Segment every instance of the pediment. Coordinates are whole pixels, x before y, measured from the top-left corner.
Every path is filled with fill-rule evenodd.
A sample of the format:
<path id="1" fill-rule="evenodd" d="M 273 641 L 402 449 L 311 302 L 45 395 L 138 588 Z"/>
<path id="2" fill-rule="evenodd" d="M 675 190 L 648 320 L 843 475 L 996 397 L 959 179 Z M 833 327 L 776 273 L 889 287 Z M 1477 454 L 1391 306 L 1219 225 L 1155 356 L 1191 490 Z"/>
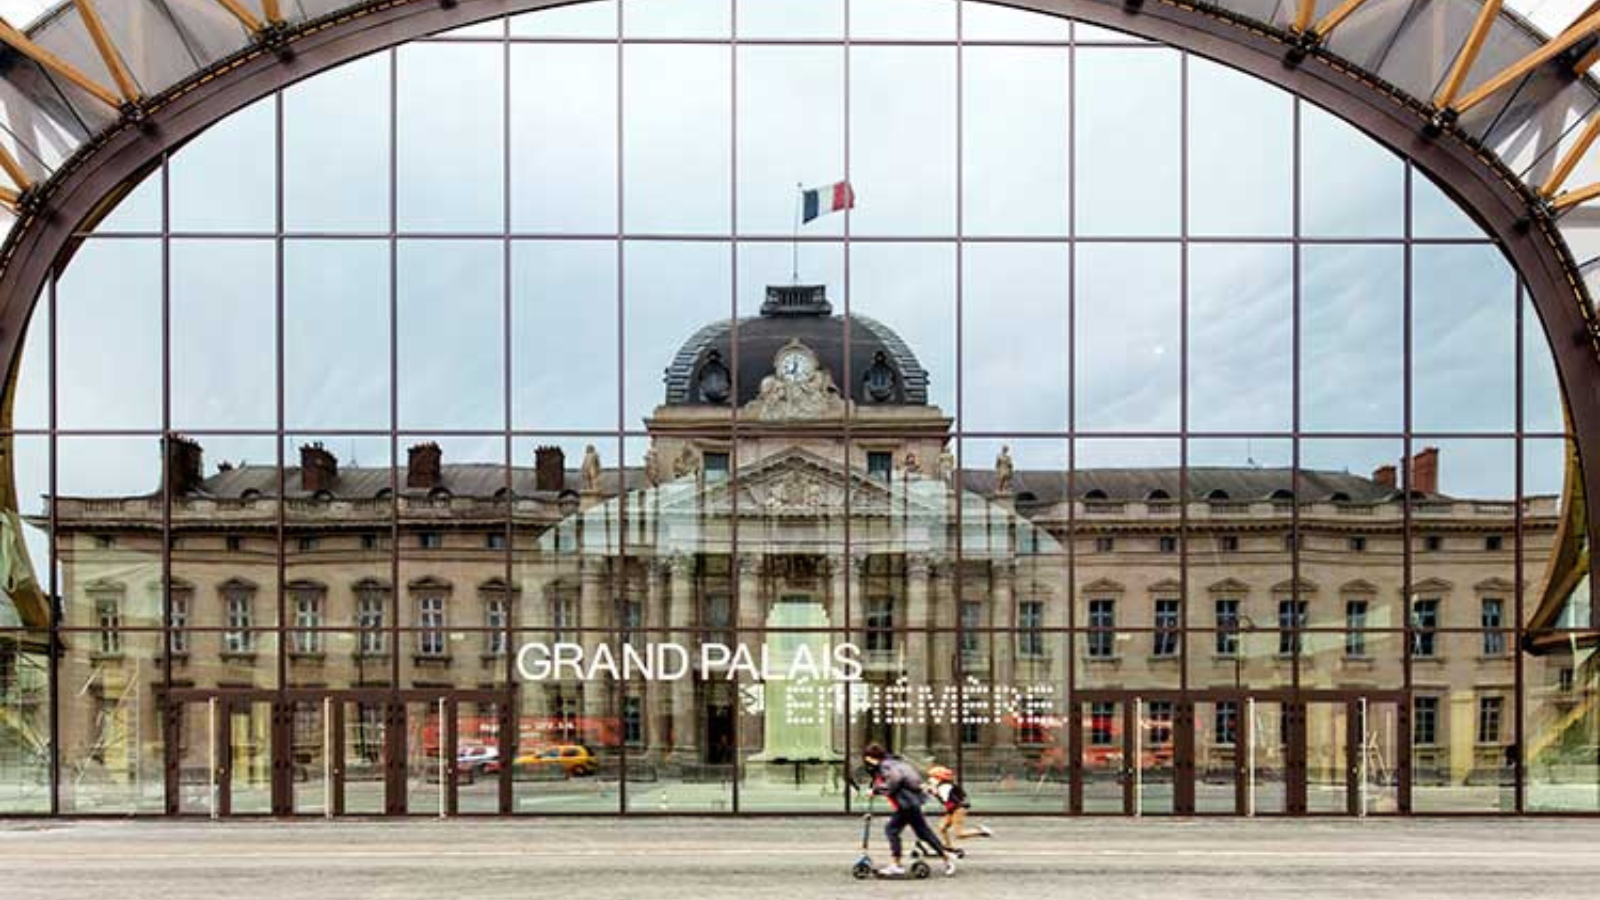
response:
<path id="1" fill-rule="evenodd" d="M 1238 595 L 1247 594 L 1250 590 L 1249 585 L 1235 578 L 1228 577 L 1216 582 L 1208 586 L 1208 592 L 1215 594 L 1233 594 Z"/>
<path id="2" fill-rule="evenodd" d="M 1454 586 L 1451 582 L 1438 578 L 1427 578 L 1413 584 L 1411 589 L 1414 594 L 1446 594 L 1452 591 Z"/>
<path id="3" fill-rule="evenodd" d="M 1183 585 L 1181 581 L 1174 579 L 1166 579 L 1153 583 L 1148 587 L 1148 591 L 1152 593 L 1169 594 L 1181 594 L 1183 591 Z"/>
<path id="4" fill-rule="evenodd" d="M 1494 594 L 1508 594 L 1514 591 L 1515 587 L 1512 581 L 1499 577 L 1492 577 L 1478 582 L 1474 586 L 1476 592 Z"/>
<path id="5" fill-rule="evenodd" d="M 1318 592 L 1321 587 L 1316 583 L 1305 578 L 1287 579 L 1274 584 L 1270 590 L 1275 594 L 1308 594 Z"/>
<path id="6" fill-rule="evenodd" d="M 1081 590 L 1085 594 L 1101 594 L 1122 593 L 1126 589 L 1122 583 L 1106 578 L 1100 578 L 1083 586 Z"/>
<path id="7" fill-rule="evenodd" d="M 1378 589 L 1376 585 L 1364 579 L 1353 579 L 1342 584 L 1339 590 L 1341 594 L 1353 594 L 1374 595 L 1378 593 Z"/>

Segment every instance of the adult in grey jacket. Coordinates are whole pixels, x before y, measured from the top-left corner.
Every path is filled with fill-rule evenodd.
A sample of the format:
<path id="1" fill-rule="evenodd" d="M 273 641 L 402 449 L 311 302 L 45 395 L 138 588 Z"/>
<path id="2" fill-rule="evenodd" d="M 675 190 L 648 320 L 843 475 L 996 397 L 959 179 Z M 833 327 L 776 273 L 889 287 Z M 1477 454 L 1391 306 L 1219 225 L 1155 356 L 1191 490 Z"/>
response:
<path id="1" fill-rule="evenodd" d="M 922 803 L 925 797 L 921 775 L 911 764 L 890 754 L 881 745 L 873 743 L 864 748 L 863 758 L 873 778 L 873 793 L 884 796 L 892 809 L 885 831 L 892 859 L 891 865 L 880 870 L 879 874 L 888 877 L 897 877 L 906 874 L 902 864 L 903 844 L 901 834 L 908 825 L 922 842 L 943 860 L 945 875 L 954 875 L 954 862 L 927 821 L 922 811 Z"/>

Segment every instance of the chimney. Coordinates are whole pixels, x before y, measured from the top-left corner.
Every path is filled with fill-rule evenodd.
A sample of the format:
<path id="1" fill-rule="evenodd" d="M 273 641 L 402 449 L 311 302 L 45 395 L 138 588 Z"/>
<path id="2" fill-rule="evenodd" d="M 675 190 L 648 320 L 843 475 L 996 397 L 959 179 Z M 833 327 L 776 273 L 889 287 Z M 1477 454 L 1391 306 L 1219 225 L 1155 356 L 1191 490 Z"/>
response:
<path id="1" fill-rule="evenodd" d="M 437 443 L 430 442 L 411 446 L 408 451 L 408 468 L 406 482 L 406 487 L 430 490 L 442 486 L 441 456 L 442 452 Z"/>
<path id="2" fill-rule="evenodd" d="M 196 493 L 203 484 L 203 449 L 199 443 L 180 434 L 172 433 L 164 440 L 166 460 L 166 471 L 167 489 L 174 498 Z"/>
<path id="3" fill-rule="evenodd" d="M 1394 490 L 1397 486 L 1397 470 L 1395 465 L 1388 464 L 1376 468 L 1372 474 L 1372 478 L 1379 486 L 1389 490 Z"/>
<path id="4" fill-rule="evenodd" d="M 301 488 L 310 493 L 325 491 L 332 492 L 338 477 L 338 465 L 336 457 L 319 442 L 300 446 Z"/>
<path id="5" fill-rule="evenodd" d="M 564 452 L 558 446 L 539 446 L 535 452 L 535 488 L 539 491 L 559 492 L 565 488 L 565 467 Z"/>
<path id="6" fill-rule="evenodd" d="M 1439 451 L 1438 447 L 1426 447 L 1412 457 L 1410 490 L 1430 495 L 1438 493 Z"/>

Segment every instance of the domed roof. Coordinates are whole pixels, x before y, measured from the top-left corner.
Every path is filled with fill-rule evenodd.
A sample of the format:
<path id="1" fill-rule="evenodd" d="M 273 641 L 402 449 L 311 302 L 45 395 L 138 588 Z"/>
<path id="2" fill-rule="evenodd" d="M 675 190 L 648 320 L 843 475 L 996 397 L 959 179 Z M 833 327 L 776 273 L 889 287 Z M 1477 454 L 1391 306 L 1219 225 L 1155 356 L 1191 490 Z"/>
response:
<path id="1" fill-rule="evenodd" d="M 731 319 L 712 323 L 694 333 L 678 351 L 666 372 L 666 405 L 728 405 L 736 380 L 739 406 L 757 397 L 762 379 L 774 372 L 774 360 L 781 348 L 797 341 L 816 354 L 819 365 L 829 373 L 841 392 L 860 405 L 927 405 L 928 375 L 911 350 L 894 330 L 864 315 L 835 316 L 822 285 L 770 286 L 758 316 L 740 318 L 737 323 L 737 380 L 732 377 L 735 360 L 733 349 L 734 323 Z M 846 383 L 846 321 L 848 325 L 849 384 Z"/>

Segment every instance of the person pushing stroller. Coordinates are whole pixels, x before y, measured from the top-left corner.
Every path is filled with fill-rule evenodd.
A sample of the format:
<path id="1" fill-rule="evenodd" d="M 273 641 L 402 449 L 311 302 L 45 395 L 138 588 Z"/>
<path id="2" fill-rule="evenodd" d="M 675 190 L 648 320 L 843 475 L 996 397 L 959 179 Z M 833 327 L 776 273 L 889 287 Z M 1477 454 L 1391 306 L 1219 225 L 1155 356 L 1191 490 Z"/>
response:
<path id="1" fill-rule="evenodd" d="M 966 827 L 966 821 L 971 805 L 970 798 L 965 790 L 955 779 L 955 772 L 946 766 L 938 765 L 928 769 L 928 792 L 941 803 L 943 814 L 938 830 L 947 851 L 958 857 L 965 855 L 958 845 L 961 840 L 979 837 L 993 837 L 993 832 L 985 825 L 980 824 L 972 828 Z"/>
<path id="2" fill-rule="evenodd" d="M 902 833 L 906 826 L 944 862 L 944 875 L 955 875 L 954 857 L 946 853 L 944 846 L 927 821 L 921 809 L 925 795 L 922 777 L 912 765 L 888 753 L 881 745 L 874 743 L 865 748 L 862 757 L 873 777 L 872 792 L 884 796 L 893 811 L 884 829 L 892 858 L 891 864 L 877 872 L 881 877 L 904 877 Z"/>

